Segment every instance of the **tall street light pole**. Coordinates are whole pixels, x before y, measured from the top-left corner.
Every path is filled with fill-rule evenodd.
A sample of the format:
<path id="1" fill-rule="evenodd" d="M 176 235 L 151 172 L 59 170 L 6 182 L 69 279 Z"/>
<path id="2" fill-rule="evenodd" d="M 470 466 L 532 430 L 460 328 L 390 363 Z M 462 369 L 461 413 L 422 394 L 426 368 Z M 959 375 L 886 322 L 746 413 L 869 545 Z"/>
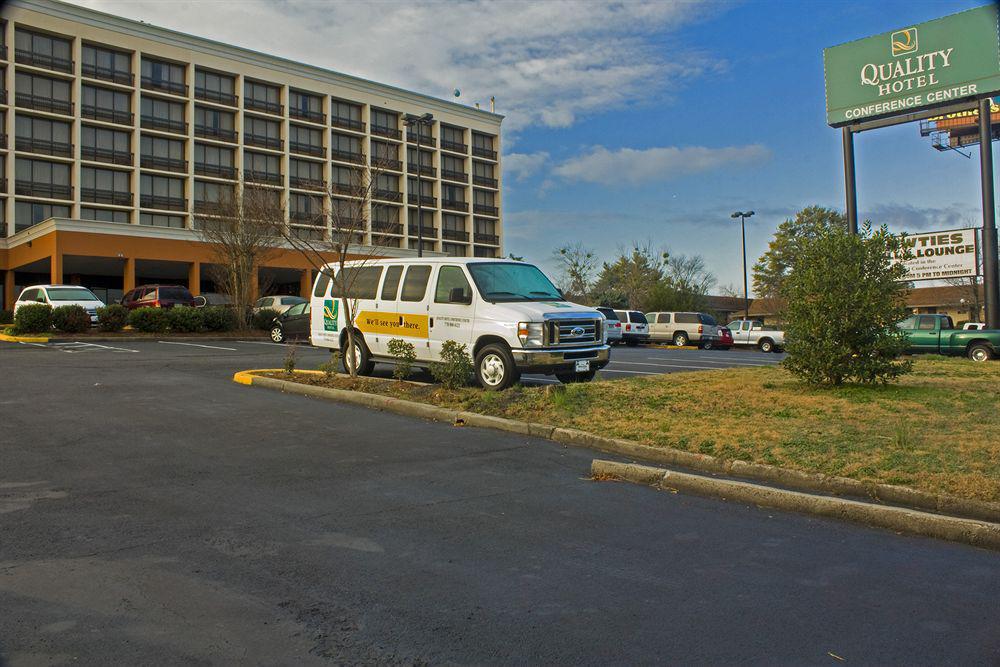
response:
<path id="1" fill-rule="evenodd" d="M 417 137 L 417 184 L 418 240 L 418 257 L 422 257 L 423 249 L 422 199 L 422 168 L 421 159 L 422 135 L 421 126 L 425 125 L 430 126 L 433 122 L 433 115 L 430 113 L 426 113 L 421 116 L 417 116 L 413 114 L 407 114 L 404 119 L 404 124 L 407 128 L 407 134 L 416 127 Z"/>
<path id="2" fill-rule="evenodd" d="M 732 214 L 731 218 L 741 218 L 742 243 L 743 261 L 744 285 L 744 299 L 745 319 L 749 319 L 748 283 L 747 263 L 746 254 L 745 225 L 745 219 L 754 215 L 754 211 L 738 211 Z"/>

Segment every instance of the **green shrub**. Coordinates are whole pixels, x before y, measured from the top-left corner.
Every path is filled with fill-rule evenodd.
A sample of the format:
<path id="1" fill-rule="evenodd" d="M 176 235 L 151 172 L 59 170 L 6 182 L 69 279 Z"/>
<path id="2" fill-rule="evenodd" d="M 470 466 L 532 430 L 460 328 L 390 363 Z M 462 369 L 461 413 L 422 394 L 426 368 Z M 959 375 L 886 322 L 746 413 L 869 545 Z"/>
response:
<path id="1" fill-rule="evenodd" d="M 63 305 L 57 307 L 52 310 L 52 322 L 54 327 L 61 332 L 70 333 L 81 333 L 90 329 L 91 324 L 91 320 L 90 316 L 82 306 L 76 305 Z"/>
<path id="2" fill-rule="evenodd" d="M 165 309 L 149 307 L 144 307 L 133 310 L 129 313 L 128 320 L 129 325 L 139 332 L 148 333 L 161 333 L 166 332 L 170 325 L 170 319 Z"/>
<path id="3" fill-rule="evenodd" d="M 5 310 L 0 310 L 0 324 L 12 324 L 14 320 L 13 311 L 4 309 Z"/>
<path id="4" fill-rule="evenodd" d="M 273 321 L 280 313 L 276 310 L 271 308 L 264 308 L 254 314 L 252 320 L 252 324 L 253 328 L 263 330 L 270 329 Z"/>
<path id="5" fill-rule="evenodd" d="M 448 389 L 456 389 L 467 385 L 473 373 L 473 361 L 467 351 L 466 345 L 450 340 L 443 344 L 440 357 L 442 361 L 433 363 L 430 367 L 430 371 L 435 380 Z"/>
<path id="6" fill-rule="evenodd" d="M 125 306 L 118 304 L 112 304 L 107 306 L 97 308 L 98 324 L 99 329 L 104 332 L 116 332 L 121 331 L 128 322 L 129 311 Z"/>
<path id="7" fill-rule="evenodd" d="M 330 360 L 327 362 L 323 363 L 318 366 L 318 370 L 322 371 L 326 379 L 330 379 L 339 372 L 340 364 L 340 350 L 332 350 Z"/>
<path id="8" fill-rule="evenodd" d="M 27 304 L 18 308 L 14 316 L 14 322 L 16 333 L 39 333 L 48 332 L 52 327 L 52 309 L 50 305 L 46 304 Z"/>
<path id="9" fill-rule="evenodd" d="M 414 345 L 401 339 L 391 339 L 387 345 L 387 350 L 390 355 L 394 357 L 395 363 L 393 370 L 393 376 L 398 380 L 402 381 L 408 378 L 412 371 L 413 365 L 416 360 L 416 354 Z"/>
<path id="10" fill-rule="evenodd" d="M 204 327 L 203 316 L 201 310 L 193 307 L 175 306 L 167 310 L 170 329 L 175 332 L 182 333 L 195 333 L 201 331 Z"/>
<path id="11" fill-rule="evenodd" d="M 232 308 L 228 308 L 220 306 L 205 307 L 201 309 L 204 328 L 209 331 L 230 331 L 235 329 L 237 325 L 237 320 L 235 312 Z"/>

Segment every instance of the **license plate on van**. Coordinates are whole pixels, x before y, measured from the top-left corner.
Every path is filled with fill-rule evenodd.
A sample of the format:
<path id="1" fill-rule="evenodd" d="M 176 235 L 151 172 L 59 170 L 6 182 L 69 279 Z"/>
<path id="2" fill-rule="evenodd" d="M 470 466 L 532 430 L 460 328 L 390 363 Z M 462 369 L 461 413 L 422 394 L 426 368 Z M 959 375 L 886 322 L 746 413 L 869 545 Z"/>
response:
<path id="1" fill-rule="evenodd" d="M 575 363 L 575 368 L 576 372 L 586 372 L 590 370 L 590 364 L 589 360 L 577 360 Z"/>

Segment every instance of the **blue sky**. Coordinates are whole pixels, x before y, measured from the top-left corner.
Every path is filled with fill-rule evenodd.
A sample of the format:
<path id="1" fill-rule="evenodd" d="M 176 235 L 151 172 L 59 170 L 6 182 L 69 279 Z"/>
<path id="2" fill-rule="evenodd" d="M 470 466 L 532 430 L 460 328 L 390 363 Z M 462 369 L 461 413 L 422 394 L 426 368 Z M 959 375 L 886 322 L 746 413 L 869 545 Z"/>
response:
<path id="1" fill-rule="evenodd" d="M 757 211 L 747 230 L 750 261 L 764 251 L 776 225 L 802 207 L 813 204 L 844 208 L 840 132 L 825 125 L 822 48 L 985 4 L 980 0 L 738 2 L 720 1 L 600 2 L 596 0 L 494 0 L 379 2 L 321 2 L 314 0 L 74 0 L 93 8 L 446 98 L 458 87 L 466 104 L 495 97 L 504 120 L 504 203 L 507 250 L 551 269 L 551 253 L 560 244 L 581 242 L 606 259 L 633 242 L 650 243 L 673 253 L 701 254 L 722 285 L 742 283 L 739 232 L 729 213 L 742 208 Z M 981 224 L 977 150 L 969 160 L 953 152 L 938 153 L 913 124 L 862 134 L 856 141 L 860 215 L 901 232 Z"/>

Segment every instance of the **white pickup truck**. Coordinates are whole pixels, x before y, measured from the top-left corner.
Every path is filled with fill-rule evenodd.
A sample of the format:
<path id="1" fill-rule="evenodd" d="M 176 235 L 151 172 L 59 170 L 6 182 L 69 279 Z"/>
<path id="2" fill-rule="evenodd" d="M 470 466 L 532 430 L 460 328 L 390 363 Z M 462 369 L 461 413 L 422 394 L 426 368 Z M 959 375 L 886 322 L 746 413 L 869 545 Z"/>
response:
<path id="1" fill-rule="evenodd" d="M 755 346 L 763 352 L 780 352 L 784 346 L 785 338 L 783 331 L 767 327 L 759 320 L 740 319 L 727 324 L 733 336 L 733 344 L 737 346 Z"/>

